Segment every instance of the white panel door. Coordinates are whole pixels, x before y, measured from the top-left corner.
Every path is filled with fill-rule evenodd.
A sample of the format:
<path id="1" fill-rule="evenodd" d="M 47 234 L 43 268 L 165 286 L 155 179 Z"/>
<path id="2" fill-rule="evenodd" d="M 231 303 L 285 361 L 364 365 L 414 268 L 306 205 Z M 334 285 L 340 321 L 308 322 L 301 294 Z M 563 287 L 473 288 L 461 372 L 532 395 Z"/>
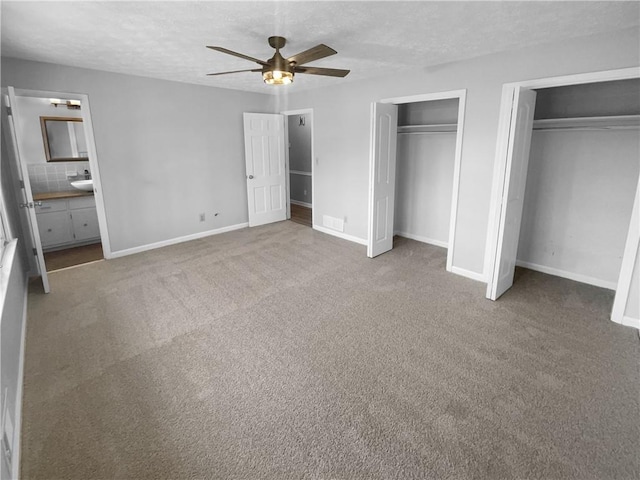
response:
<path id="1" fill-rule="evenodd" d="M 244 128 L 249 227 L 286 220 L 286 179 L 284 137 L 284 115 L 274 114 L 244 113 Z"/>
<path id="2" fill-rule="evenodd" d="M 367 255 L 372 258 L 392 249 L 393 245 L 396 160 L 397 123 L 397 106 L 393 104 L 374 103 L 373 111 L 372 151 L 370 169 L 369 220 L 369 225 Z"/>
<path id="3" fill-rule="evenodd" d="M 28 210 L 28 221 L 34 253 L 36 255 L 39 272 L 41 276 L 44 292 L 49 293 L 50 289 L 43 252 L 41 239 L 37 221 L 34 202 L 26 163 L 25 159 L 21 157 L 21 144 L 23 146 L 24 136 L 19 127 L 19 122 L 14 122 L 14 118 L 18 119 L 20 114 L 16 99 L 15 91 L 13 87 L 8 87 L 8 103 L 10 108 L 11 114 L 7 115 L 7 122 L 9 133 L 6 137 L 12 145 L 8 145 L 13 154 L 13 160 L 17 162 L 16 171 L 21 173 L 23 185 L 23 201 L 20 206 Z"/>
<path id="4" fill-rule="evenodd" d="M 488 295 L 490 299 L 495 300 L 513 285 L 523 207 L 533 123 L 536 95 L 535 91 L 516 88 L 514 95 L 506 163 L 505 174 L 498 231 L 498 239 L 495 260 Z"/>

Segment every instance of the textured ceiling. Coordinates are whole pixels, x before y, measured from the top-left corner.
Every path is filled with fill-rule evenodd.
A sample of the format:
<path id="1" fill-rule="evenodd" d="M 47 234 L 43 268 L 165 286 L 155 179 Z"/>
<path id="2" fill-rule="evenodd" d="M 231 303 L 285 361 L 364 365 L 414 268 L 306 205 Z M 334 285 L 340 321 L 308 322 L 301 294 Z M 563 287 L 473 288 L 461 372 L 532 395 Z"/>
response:
<path id="1" fill-rule="evenodd" d="M 19 2 L 1 0 L 1 39 L 3 56 L 228 88 L 272 94 L 280 87 L 297 91 L 389 74 L 393 69 L 421 68 L 496 52 L 636 26 L 640 23 L 640 2 L 564 2 L 440 2 L 424 1 L 400 2 L 262 1 L 258 2 L 180 1 L 165 2 L 145 1 Z M 295 83 L 287 87 L 265 86 L 259 73 L 243 73 L 219 77 L 206 77 L 207 73 L 258 67 L 254 63 L 207 49 L 204 45 L 216 45 L 266 60 L 274 53 L 265 40 L 272 35 L 285 36 L 289 42 L 282 52 L 285 58 L 322 42 L 337 50 L 338 54 L 309 65 L 351 69 L 350 75 L 343 79 L 296 74 Z"/>

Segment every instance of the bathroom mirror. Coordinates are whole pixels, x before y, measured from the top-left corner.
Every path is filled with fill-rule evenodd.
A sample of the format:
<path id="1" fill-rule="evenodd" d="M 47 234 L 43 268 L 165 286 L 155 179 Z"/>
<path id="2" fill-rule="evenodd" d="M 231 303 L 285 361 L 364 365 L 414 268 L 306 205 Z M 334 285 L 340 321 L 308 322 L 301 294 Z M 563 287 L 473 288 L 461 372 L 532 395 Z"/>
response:
<path id="1" fill-rule="evenodd" d="M 55 117 L 41 116 L 40 120 L 46 158 L 47 162 L 66 161 L 88 161 L 88 155 L 85 136 L 83 127 L 82 118 L 60 117 Z"/>

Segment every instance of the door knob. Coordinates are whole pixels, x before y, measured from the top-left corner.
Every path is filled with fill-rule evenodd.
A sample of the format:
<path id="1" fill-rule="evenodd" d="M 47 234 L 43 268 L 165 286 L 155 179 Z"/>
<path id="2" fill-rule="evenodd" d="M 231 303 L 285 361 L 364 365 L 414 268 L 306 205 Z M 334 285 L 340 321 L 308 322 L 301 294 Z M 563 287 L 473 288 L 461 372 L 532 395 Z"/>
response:
<path id="1" fill-rule="evenodd" d="M 249 179 L 253 179 L 255 177 L 253 175 L 249 175 L 248 177 Z"/>

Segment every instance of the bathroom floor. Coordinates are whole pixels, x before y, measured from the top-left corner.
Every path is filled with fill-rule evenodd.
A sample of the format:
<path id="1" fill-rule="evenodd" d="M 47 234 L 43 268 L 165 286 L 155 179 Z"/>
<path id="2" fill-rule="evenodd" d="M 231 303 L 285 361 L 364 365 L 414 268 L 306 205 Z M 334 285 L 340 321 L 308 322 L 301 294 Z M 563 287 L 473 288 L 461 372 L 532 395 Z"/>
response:
<path id="1" fill-rule="evenodd" d="M 291 202 L 291 216 L 290 220 L 297 223 L 311 227 L 312 225 L 312 209 L 304 206 L 296 205 Z"/>
<path id="2" fill-rule="evenodd" d="M 44 253 L 45 261 L 47 272 L 58 270 L 69 267 L 104 259 L 101 243 L 92 244 Z"/>

